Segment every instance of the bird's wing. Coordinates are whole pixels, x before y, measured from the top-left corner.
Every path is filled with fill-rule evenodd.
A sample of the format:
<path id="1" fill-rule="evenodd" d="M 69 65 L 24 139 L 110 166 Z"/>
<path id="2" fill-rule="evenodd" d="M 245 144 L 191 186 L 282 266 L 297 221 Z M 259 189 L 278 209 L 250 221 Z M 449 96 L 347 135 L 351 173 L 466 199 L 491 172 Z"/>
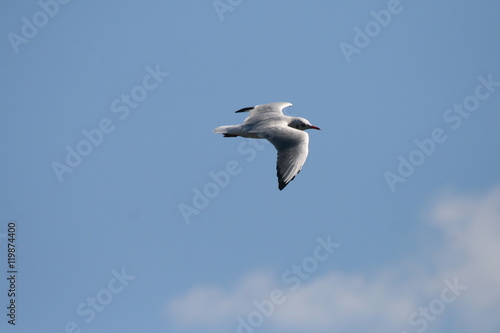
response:
<path id="1" fill-rule="evenodd" d="M 278 152 L 277 163 L 277 173 L 279 185 L 279 189 L 282 190 L 289 182 L 293 180 L 300 171 L 306 160 L 308 153 L 308 147 L 309 137 L 306 132 L 294 129 L 287 126 L 280 126 L 276 127 L 271 127 L 260 131 L 260 135 L 268 140 L 274 145 Z"/>
<path id="2" fill-rule="evenodd" d="M 259 121 L 264 119 L 268 119 L 276 116 L 280 117 L 284 116 L 282 110 L 287 107 L 292 106 L 292 104 L 287 102 L 276 102 L 272 103 L 259 105 L 252 107 L 248 107 L 240 109 L 235 113 L 244 112 L 250 112 L 250 114 L 245 120 L 246 123 L 251 122 Z"/>

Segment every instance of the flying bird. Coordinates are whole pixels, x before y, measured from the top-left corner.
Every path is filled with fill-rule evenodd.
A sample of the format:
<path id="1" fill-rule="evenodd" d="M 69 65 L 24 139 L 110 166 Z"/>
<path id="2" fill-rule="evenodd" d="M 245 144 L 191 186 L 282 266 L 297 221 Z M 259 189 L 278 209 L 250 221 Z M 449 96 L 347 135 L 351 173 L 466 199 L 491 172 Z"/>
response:
<path id="1" fill-rule="evenodd" d="M 308 147 L 309 137 L 305 130 L 310 129 L 320 130 L 320 128 L 314 126 L 307 120 L 303 118 L 287 116 L 283 114 L 283 109 L 293 105 L 287 102 L 276 102 L 274 103 L 264 104 L 240 109 L 235 113 L 246 112 L 251 113 L 245 120 L 243 124 L 237 125 L 221 126 L 214 129 L 214 133 L 222 134 L 226 137 L 236 137 L 240 136 L 245 138 L 266 139 L 274 145 L 278 152 L 277 161 L 277 173 L 279 190 L 283 190 L 288 183 L 293 180 L 300 171 L 306 160 L 308 153 Z"/>

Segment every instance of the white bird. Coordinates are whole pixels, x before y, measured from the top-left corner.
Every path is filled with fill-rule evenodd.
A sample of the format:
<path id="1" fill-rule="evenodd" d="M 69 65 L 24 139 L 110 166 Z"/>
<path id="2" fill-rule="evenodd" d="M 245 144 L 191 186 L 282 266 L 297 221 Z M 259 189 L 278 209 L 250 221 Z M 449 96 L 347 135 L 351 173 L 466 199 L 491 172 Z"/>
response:
<path id="1" fill-rule="evenodd" d="M 292 106 L 292 104 L 287 102 L 276 102 L 274 103 L 264 104 L 240 109 L 235 113 L 244 112 L 250 112 L 250 114 L 245 120 L 243 124 L 237 125 L 221 126 L 214 129 L 214 133 L 219 133 L 224 135 L 224 137 L 235 137 L 239 136 L 249 138 L 266 139 L 272 143 L 278 151 L 277 164 L 277 172 L 279 187 L 281 191 L 299 173 L 306 160 L 308 153 L 308 149 L 309 135 L 303 130 L 312 129 L 321 130 L 318 127 L 311 125 L 309 121 L 303 118 L 287 116 L 283 114 L 282 110 L 287 107 Z"/>

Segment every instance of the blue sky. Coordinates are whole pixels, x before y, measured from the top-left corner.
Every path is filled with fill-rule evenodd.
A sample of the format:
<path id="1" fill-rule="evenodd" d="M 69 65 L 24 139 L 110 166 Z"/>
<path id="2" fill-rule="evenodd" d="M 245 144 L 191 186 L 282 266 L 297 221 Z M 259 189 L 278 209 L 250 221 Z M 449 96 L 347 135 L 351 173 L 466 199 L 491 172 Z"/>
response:
<path id="1" fill-rule="evenodd" d="M 493 1 L 262 1 L 106 1 L 45 1 L 1 2 L 1 141 L 0 260 L 1 330 L 7 332 L 332 332 L 498 332 L 500 325 L 499 251 L 500 159 L 498 152 L 500 117 L 500 38 L 500 4 Z M 243 107 L 278 101 L 293 102 L 286 114 L 304 117 L 323 130 L 310 133 L 309 157 L 301 173 L 282 191 L 278 190 L 275 167 L 276 153 L 270 142 L 214 136 L 213 127 L 241 123 L 245 116 L 233 112 Z M 16 223 L 16 297 L 8 297 L 6 232 L 10 221 Z M 16 303 L 16 326 L 7 323 L 6 308 L 12 298 Z M 214 174 L 229 181 L 217 185 Z M 181 214 L 188 205 L 192 214 Z"/>

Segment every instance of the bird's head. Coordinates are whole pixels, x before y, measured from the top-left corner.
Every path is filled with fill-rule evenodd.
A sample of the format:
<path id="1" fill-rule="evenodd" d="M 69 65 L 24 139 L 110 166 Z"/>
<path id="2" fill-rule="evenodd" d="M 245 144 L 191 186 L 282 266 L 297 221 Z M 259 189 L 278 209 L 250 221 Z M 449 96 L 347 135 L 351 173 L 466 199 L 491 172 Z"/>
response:
<path id="1" fill-rule="evenodd" d="M 294 117 L 296 118 L 292 118 L 292 119 L 288 126 L 296 129 L 301 130 L 314 129 L 319 130 L 321 129 L 315 126 L 314 126 L 306 119 L 298 117 Z"/>

